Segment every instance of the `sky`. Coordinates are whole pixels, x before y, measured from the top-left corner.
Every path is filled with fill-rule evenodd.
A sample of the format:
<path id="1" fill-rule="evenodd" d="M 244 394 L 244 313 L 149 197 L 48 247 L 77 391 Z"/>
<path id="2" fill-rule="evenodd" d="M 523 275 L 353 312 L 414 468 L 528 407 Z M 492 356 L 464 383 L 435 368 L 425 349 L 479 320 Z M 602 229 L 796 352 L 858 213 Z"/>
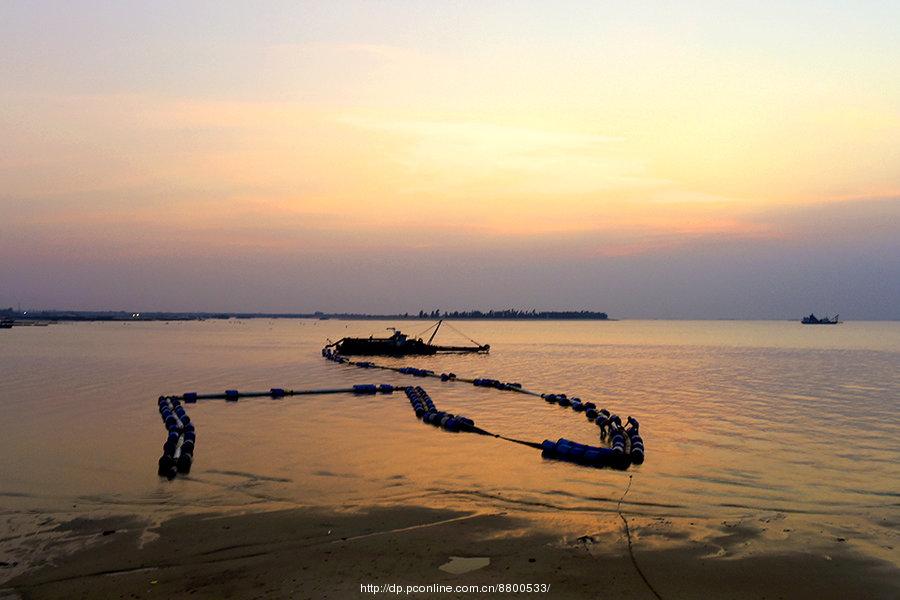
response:
<path id="1" fill-rule="evenodd" d="M 900 319 L 900 2 L 399 2 L 56 2 L 0 0 L 0 306 L 68 309 L 391 312 L 502 308 L 603 310 L 622 318 L 796 318 L 811 311 L 837 313 L 848 319 Z"/>

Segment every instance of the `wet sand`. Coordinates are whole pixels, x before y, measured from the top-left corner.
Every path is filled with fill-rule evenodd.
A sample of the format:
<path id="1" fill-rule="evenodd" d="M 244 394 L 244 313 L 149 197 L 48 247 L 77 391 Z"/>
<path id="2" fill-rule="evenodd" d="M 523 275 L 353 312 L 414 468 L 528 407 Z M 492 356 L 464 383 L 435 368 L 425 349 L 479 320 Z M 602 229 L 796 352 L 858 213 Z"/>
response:
<path id="1" fill-rule="evenodd" d="M 795 540 L 783 546 L 763 538 L 768 528 L 760 523 L 705 523 L 702 541 L 691 534 L 688 522 L 626 516 L 634 543 L 632 560 L 622 519 L 617 513 L 564 527 L 516 512 L 467 512 L 403 506 L 340 512 L 308 508 L 244 514 L 210 514 L 175 517 L 148 529 L 154 539 L 147 541 L 148 523 L 133 515 L 95 520 L 80 518 L 56 527 L 64 534 L 84 541 L 83 548 L 32 568 L 0 586 L 0 598 L 155 598 L 353 598 L 397 595 L 361 591 L 361 584 L 433 585 L 550 584 L 548 593 L 500 594 L 509 597 L 654 599 L 687 598 L 900 598 L 900 571 L 893 564 L 859 554 L 841 540 L 800 548 Z M 488 557 L 488 565 L 456 576 L 441 569 L 453 557 Z M 497 596 L 489 593 L 425 593 L 411 594 L 420 598 L 476 598 Z M 63 547 L 61 539 L 59 548 L 47 547 L 48 557 Z"/>

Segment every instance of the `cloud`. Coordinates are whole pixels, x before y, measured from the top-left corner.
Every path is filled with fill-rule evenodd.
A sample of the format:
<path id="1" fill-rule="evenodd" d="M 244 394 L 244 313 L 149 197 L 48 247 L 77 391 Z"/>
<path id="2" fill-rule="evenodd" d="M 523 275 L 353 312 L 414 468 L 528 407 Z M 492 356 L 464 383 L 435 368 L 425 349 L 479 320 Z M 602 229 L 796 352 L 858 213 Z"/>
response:
<path id="1" fill-rule="evenodd" d="M 401 140 L 400 150 L 393 158 L 395 164 L 410 176 L 415 191 L 420 193 L 457 191 L 484 192 L 506 197 L 526 191 L 530 194 L 578 194 L 625 185 L 632 186 L 651 184 L 646 178 L 646 167 L 641 161 L 622 156 L 614 147 L 623 141 L 623 137 L 589 132 L 577 132 L 512 124 L 466 120 L 402 120 L 353 115 L 339 117 L 340 122 Z"/>

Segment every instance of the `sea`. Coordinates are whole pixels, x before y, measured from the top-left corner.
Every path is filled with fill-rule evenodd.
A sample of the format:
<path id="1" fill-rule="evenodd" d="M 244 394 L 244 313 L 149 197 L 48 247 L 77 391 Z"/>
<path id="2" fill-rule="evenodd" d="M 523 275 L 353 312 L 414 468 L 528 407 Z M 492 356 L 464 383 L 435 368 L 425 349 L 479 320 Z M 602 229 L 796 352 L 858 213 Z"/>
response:
<path id="1" fill-rule="evenodd" d="M 525 395 L 338 364 L 322 359 L 322 345 L 345 336 L 389 335 L 392 326 L 414 335 L 434 323 L 257 318 L 241 320 L 64 323 L 0 330 L 0 559 L 22 567 L 42 556 L 67 520 L 133 513 L 155 523 L 181 513 L 241 512 L 312 506 L 351 510 L 380 505 L 413 505 L 479 511 L 510 510 L 552 522 L 617 514 L 681 527 L 751 521 L 764 524 L 782 541 L 796 531 L 852 544 L 858 551 L 899 565 L 898 534 L 900 527 L 900 322 L 848 322 L 835 326 L 805 326 L 793 321 L 468 321 L 451 323 L 468 337 L 491 346 L 490 354 L 372 359 L 379 363 L 516 382 L 533 391 L 573 395 L 639 421 L 646 448 L 646 461 L 625 471 L 592 468 L 545 459 L 534 448 L 492 437 L 443 431 L 419 422 L 403 394 L 368 396 L 347 394 L 204 401 L 186 407 L 198 432 L 192 472 L 170 481 L 156 475 L 166 433 L 157 410 L 157 396 L 199 391 L 336 388 L 361 383 L 423 386 L 440 409 L 470 417 L 478 426 L 506 437 L 535 442 L 563 438 L 600 446 L 599 429 L 580 413 Z M 436 342 L 467 343 L 457 332 L 445 326 Z"/>

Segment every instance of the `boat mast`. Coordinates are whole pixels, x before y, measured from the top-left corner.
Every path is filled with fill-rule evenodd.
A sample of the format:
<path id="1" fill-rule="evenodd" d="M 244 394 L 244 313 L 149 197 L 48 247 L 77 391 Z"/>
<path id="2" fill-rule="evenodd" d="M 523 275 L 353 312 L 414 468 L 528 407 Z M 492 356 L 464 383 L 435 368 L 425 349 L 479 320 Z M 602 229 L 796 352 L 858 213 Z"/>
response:
<path id="1" fill-rule="evenodd" d="M 430 337 L 427 343 L 429 346 L 435 337 L 444 319 L 440 319 L 442 320 L 439 320 L 436 326 L 434 331 Z"/>

